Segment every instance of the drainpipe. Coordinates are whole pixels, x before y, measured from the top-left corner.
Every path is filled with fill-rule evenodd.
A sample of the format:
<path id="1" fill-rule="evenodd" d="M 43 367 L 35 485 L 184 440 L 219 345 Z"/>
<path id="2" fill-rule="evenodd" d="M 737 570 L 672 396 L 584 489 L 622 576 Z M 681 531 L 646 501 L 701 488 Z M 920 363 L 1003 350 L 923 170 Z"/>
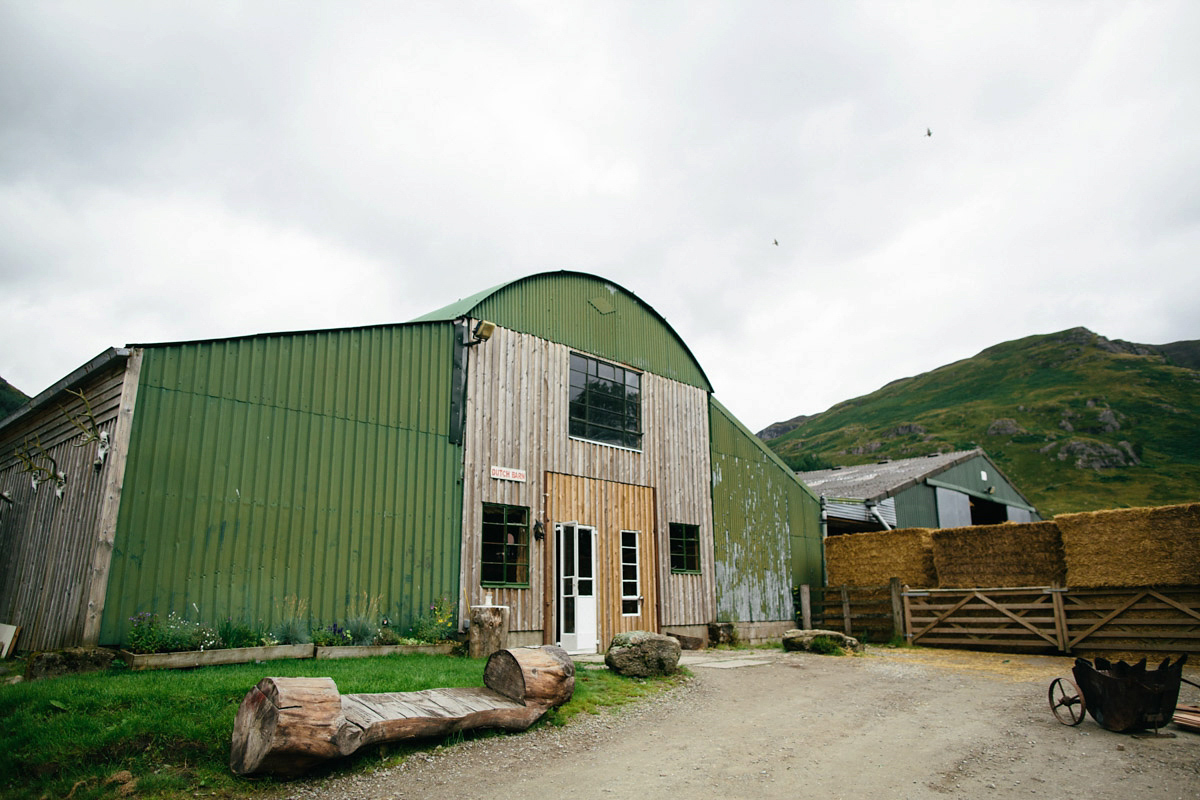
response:
<path id="1" fill-rule="evenodd" d="M 822 586 L 827 585 L 828 579 L 825 551 L 825 541 L 827 537 L 827 501 L 825 495 L 821 495 L 819 499 L 820 510 L 819 521 L 821 544 L 821 562 L 822 572 L 821 574 Z"/>
<path id="2" fill-rule="evenodd" d="M 882 524 L 885 530 L 892 530 L 892 528 L 884 518 L 878 509 L 877 503 L 866 503 L 866 508 L 871 515 Z"/>

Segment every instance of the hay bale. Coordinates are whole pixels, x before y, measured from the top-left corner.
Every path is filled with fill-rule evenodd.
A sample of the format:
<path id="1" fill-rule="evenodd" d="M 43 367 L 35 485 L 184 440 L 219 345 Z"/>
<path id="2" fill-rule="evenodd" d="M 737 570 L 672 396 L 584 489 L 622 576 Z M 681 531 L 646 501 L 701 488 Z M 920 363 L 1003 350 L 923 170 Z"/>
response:
<path id="1" fill-rule="evenodd" d="M 1054 518 L 1061 531 L 1067 569 L 1067 578 L 1071 586 L 1099 588 L 1154 586 L 1184 586 L 1200 584 L 1200 503 L 1170 506 L 1111 510 L 1060 515 Z"/>
<path id="2" fill-rule="evenodd" d="M 898 577 L 902 583 L 914 587 L 936 587 L 937 578 L 933 563 L 930 530 L 923 528 L 911 528 L 898 530 L 838 535 L 825 539 L 826 564 L 829 585 L 875 586 L 887 584 L 892 577 Z"/>
<path id="3" fill-rule="evenodd" d="M 1066 566 L 1058 526 L 1053 522 L 1014 523 L 946 529 L 933 532 L 933 558 L 940 588 L 977 588 L 1045 586 L 1066 580 Z"/>

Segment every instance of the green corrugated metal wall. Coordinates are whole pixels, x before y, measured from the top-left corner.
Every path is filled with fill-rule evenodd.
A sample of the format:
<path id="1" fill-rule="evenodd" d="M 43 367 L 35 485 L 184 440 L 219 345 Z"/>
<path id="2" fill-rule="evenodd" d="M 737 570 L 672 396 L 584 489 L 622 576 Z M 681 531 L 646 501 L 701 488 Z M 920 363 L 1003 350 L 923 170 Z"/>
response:
<path id="1" fill-rule="evenodd" d="M 404 626 L 441 596 L 458 599 L 462 450 L 448 441 L 453 330 L 446 322 L 268 336 L 146 347 L 101 636 L 103 644 L 122 641 L 130 615 L 143 611 L 186 613 L 210 623 L 226 618 L 273 621 L 286 597 L 304 599 L 318 622 L 344 621 L 348 607 L 362 591 L 383 598 L 383 610 Z"/>
<path id="2" fill-rule="evenodd" d="M 981 456 L 977 456 L 933 476 L 930 480 L 959 489 L 969 494 L 974 494 L 997 502 L 1024 508 L 1033 508 L 1028 502 L 991 462 Z M 982 479 L 980 474 L 984 470 L 988 476 L 987 480 Z M 990 486 L 996 490 L 991 495 L 987 491 Z"/>
<path id="3" fill-rule="evenodd" d="M 922 483 L 913 486 L 901 492 L 895 497 L 896 525 L 900 528 L 920 527 L 927 528 L 939 528 L 939 522 L 935 489 Z"/>
<path id="4" fill-rule="evenodd" d="M 561 272 L 537 275 L 505 285 L 476 305 L 471 313 L 507 328 L 557 342 L 675 380 L 711 391 L 711 386 L 694 357 L 666 322 L 636 297 L 599 278 L 580 273 Z"/>
<path id="5" fill-rule="evenodd" d="M 713 479 L 713 504 L 718 618 L 738 622 L 776 621 L 793 619 L 792 586 L 804 583 L 821 584 L 820 502 L 795 478 L 792 472 L 725 408 L 710 397 L 710 425 Z"/>

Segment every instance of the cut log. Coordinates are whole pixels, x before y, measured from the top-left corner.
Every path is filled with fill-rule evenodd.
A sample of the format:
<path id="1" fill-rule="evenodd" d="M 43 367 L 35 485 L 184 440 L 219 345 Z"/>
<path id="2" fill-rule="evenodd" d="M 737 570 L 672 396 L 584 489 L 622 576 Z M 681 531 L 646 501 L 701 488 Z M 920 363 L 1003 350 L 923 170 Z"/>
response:
<path id="1" fill-rule="evenodd" d="M 337 735 L 346 723 L 336 685 L 331 678 L 268 678 L 261 680 L 243 699 L 235 719 L 230 760 L 232 770 L 237 774 L 267 773 L 290 775 L 302 773 L 321 761 L 342 755 L 335 741 Z"/>
<path id="2" fill-rule="evenodd" d="M 516 648 L 498 651 L 489 658 L 484 673 L 484 683 L 488 687 L 526 705 L 543 705 L 548 708 L 561 705 L 569 700 L 573 693 L 575 666 L 566 651 L 559 647 L 549 645 L 540 647 Z"/>
<path id="3" fill-rule="evenodd" d="M 575 667 L 561 647 L 542 647 L 499 651 L 489 659 L 484 676 L 489 688 L 452 688 L 400 693 L 340 695 L 331 678 L 265 678 L 244 697 L 235 721 L 230 758 L 231 771 L 241 775 L 266 774 L 298 776 L 322 761 L 351 754 L 362 746 L 411 738 L 448 735 L 455 732 L 484 727 L 516 731 L 525 730 L 550 709 L 568 701 L 573 693 Z"/>

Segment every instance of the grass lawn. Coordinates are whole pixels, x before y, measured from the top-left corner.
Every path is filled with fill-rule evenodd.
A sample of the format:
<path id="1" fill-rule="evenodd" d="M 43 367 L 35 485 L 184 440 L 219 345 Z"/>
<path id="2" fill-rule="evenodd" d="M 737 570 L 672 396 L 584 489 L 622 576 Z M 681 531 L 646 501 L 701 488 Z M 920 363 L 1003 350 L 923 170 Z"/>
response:
<path id="1" fill-rule="evenodd" d="M 81 800 L 126 796 L 147 797 L 239 796 L 278 785 L 270 779 L 237 779 L 227 768 L 233 721 L 242 698 L 263 676 L 331 676 L 342 693 L 400 692 L 442 687 L 481 686 L 485 660 L 433 655 L 394 656 L 323 661 L 293 660 L 181 670 L 133 672 L 123 669 L 0 686 L 0 798 L 54 797 Z M 596 713 L 603 707 L 620 705 L 676 684 L 681 677 L 645 680 L 624 678 L 603 670 L 579 669 L 573 699 L 537 724 L 563 724 L 579 712 Z M 400 762 L 410 753 L 443 744 L 443 739 L 428 739 L 409 744 L 369 748 L 327 768 L 332 773 L 363 771 Z M 479 731 L 466 737 L 497 735 Z"/>

